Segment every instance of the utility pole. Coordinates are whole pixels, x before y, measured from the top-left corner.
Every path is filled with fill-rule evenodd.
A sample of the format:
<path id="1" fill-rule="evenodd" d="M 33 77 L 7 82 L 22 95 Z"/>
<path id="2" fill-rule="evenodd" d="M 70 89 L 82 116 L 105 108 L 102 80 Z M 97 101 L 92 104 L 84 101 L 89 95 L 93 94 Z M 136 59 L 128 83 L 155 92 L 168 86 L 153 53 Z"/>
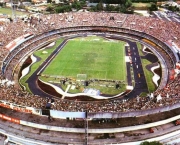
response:
<path id="1" fill-rule="evenodd" d="M 88 145 L 88 122 L 87 115 L 87 111 L 85 111 L 85 117 L 84 121 L 85 127 L 85 140 L 84 145 Z"/>

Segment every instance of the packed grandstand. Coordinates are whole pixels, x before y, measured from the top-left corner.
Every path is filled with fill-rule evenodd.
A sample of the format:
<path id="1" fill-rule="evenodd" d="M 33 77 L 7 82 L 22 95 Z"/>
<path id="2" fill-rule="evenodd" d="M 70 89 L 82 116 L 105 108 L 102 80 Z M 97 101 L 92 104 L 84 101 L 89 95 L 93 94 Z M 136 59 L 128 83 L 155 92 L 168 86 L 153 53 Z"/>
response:
<path id="1" fill-rule="evenodd" d="M 32 17 L 27 21 L 25 22 L 19 19 L 16 20 L 16 22 L 2 22 L 1 25 L 2 30 L 0 35 L 1 48 L 1 64 L 2 68 L 1 75 L 1 87 L 5 88 L 1 90 L 1 100 L 14 103 L 19 105 L 33 107 L 38 108 L 42 108 L 47 100 L 46 98 L 35 96 L 25 91 L 13 84 L 18 82 L 12 78 L 12 74 L 14 70 L 14 66 L 19 63 L 19 60 L 36 46 L 44 42 L 53 38 L 57 38 L 59 34 L 52 35 L 46 38 L 46 33 L 53 30 L 64 31 L 63 28 L 65 28 L 65 31 L 71 30 L 76 30 L 76 27 L 91 26 L 104 26 L 103 30 L 108 28 L 106 27 L 110 27 L 116 31 L 116 28 L 123 28 L 127 30 L 133 30 L 139 32 L 143 34 L 145 33 L 166 44 L 173 43 L 178 49 L 180 46 L 180 41 L 177 39 L 180 38 L 180 33 L 179 24 L 174 22 L 166 22 L 153 18 L 149 18 L 143 17 L 136 15 L 131 15 L 108 13 L 67 13 L 63 14 L 41 15 L 36 18 Z M 173 62 L 169 68 L 169 74 L 167 83 L 164 88 L 158 89 L 154 93 L 154 97 L 150 100 L 146 98 L 140 98 L 140 101 L 136 99 L 127 101 L 122 106 L 122 101 L 111 101 L 98 104 L 93 103 L 89 102 L 88 103 L 71 102 L 71 108 L 69 108 L 66 101 L 58 99 L 55 102 L 53 109 L 65 111 L 75 111 L 86 110 L 92 112 L 96 112 L 103 111 L 108 112 L 109 108 L 111 108 L 112 104 L 117 103 L 117 107 L 114 111 L 129 111 L 141 109 L 152 108 L 164 105 L 170 105 L 175 103 L 179 101 L 179 76 L 177 75 L 178 71 L 176 71 L 176 75 L 171 73 L 176 69 L 179 69 L 178 62 Z M 15 49 L 11 50 L 18 37 L 24 36 L 24 43 L 20 44 Z M 162 100 L 158 102 L 156 98 L 157 94 L 161 94 Z M 34 99 L 38 101 L 34 104 Z M 7 83 L 10 81 L 15 83 Z M 133 103 L 137 105 L 129 105 Z M 72 106 L 76 106 L 77 110 Z M 145 108 L 145 104 L 148 104 Z M 90 108 L 86 108 L 87 105 Z M 174 75 L 172 80 L 172 75 Z M 154 104 L 154 99 L 156 100 Z M 32 37 L 29 39 L 27 38 Z"/>
<path id="2" fill-rule="evenodd" d="M 1 86 L 0 93 L 1 106 L 5 107 L 12 108 L 12 105 L 16 105 L 15 109 L 25 112 L 31 112 L 31 108 L 38 109 L 43 109 L 47 104 L 47 98 L 43 96 L 37 96 L 36 94 L 32 94 L 23 89 L 18 83 L 19 71 L 17 66 L 21 63 L 22 59 L 32 52 L 43 43 L 50 40 L 54 40 L 64 35 L 69 35 L 92 32 L 90 33 L 102 33 L 122 35 L 133 38 L 137 40 L 140 39 L 162 52 L 162 56 L 166 57 L 166 76 L 162 76 L 168 79 L 163 78 L 157 90 L 153 92 L 149 95 L 144 97 L 134 97 L 133 99 L 125 100 L 117 100 L 119 99 L 96 102 L 92 101 L 86 102 L 76 101 L 72 101 L 64 99 L 59 99 L 55 98 L 51 109 L 55 110 L 71 112 L 87 112 L 91 113 L 106 112 L 127 112 L 159 108 L 170 106 L 177 106 L 172 109 L 178 108 L 180 97 L 180 78 L 179 74 L 180 70 L 179 58 L 180 46 L 180 24 L 175 22 L 165 22 L 156 18 L 149 18 L 136 15 L 130 15 L 115 13 L 78 12 L 76 13 L 70 13 L 46 15 L 39 15 L 36 17 L 30 17 L 25 21 L 18 19 L 12 22 L 1 22 L 0 25 L 1 30 L 0 37 L 0 55 L 1 69 L 0 82 Z M 23 109 L 16 108 L 18 106 L 23 106 Z"/>

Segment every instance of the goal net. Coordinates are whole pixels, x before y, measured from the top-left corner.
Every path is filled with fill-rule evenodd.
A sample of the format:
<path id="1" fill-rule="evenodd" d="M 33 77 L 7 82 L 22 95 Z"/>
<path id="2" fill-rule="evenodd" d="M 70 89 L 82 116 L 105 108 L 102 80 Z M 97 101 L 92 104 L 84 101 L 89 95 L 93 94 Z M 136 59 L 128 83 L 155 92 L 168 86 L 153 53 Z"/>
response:
<path id="1" fill-rule="evenodd" d="M 87 79 L 87 74 L 77 74 L 77 80 L 79 81 L 83 81 Z"/>

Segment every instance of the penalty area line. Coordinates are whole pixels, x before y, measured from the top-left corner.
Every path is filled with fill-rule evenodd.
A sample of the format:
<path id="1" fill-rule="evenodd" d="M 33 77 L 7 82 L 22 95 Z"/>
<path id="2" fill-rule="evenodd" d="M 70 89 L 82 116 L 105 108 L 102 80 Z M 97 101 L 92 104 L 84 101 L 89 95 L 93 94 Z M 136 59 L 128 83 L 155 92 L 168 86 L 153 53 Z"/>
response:
<path id="1" fill-rule="evenodd" d="M 49 60 L 50 61 L 47 61 L 44 66 L 43 66 L 37 74 L 38 75 L 42 72 L 45 67 L 50 63 L 51 60 L 52 62 L 52 60 L 57 54 L 64 46 L 67 42 L 67 39 L 64 43 L 59 49 Z M 46 60 L 47 60 L 47 59 L 46 58 Z"/>

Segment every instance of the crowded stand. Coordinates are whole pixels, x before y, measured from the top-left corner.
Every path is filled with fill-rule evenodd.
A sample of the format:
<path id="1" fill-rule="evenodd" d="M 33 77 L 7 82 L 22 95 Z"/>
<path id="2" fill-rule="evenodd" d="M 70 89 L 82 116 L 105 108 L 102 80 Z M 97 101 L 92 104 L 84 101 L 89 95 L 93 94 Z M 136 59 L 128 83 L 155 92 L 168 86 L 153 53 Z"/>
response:
<path id="1" fill-rule="evenodd" d="M 161 20 L 153 18 L 149 18 L 136 15 L 130 15 L 115 13 L 84 13 L 79 12 L 75 13 L 54 14 L 50 15 L 40 15 L 37 17 L 29 17 L 27 21 L 24 21 L 19 19 L 15 22 L 0 23 L 1 32 L 0 35 L 0 41 L 2 45 L 0 45 L 0 61 L 1 65 L 6 67 L 5 71 L 1 69 L 0 80 L 0 100 L 19 105 L 24 106 L 32 107 L 40 109 L 45 108 L 48 98 L 43 98 L 43 96 L 39 96 L 31 94 L 14 85 L 13 80 L 12 74 L 14 67 L 18 64 L 20 59 L 29 53 L 33 51 L 35 47 L 39 46 L 43 43 L 48 41 L 57 39 L 60 35 L 56 34 L 46 35 L 48 31 L 56 29 L 60 32 L 64 30 L 62 29 L 64 28 L 76 31 L 76 29 L 72 27 L 85 26 L 104 26 L 134 30 L 136 31 L 145 33 L 163 42 L 171 40 L 180 48 L 180 42 L 178 38 L 180 38 L 180 24 L 173 22 L 165 22 Z M 176 75 L 171 79 L 166 88 L 161 89 L 157 89 L 155 92 L 150 94 L 146 97 L 137 97 L 133 99 L 127 100 L 118 100 L 118 99 L 99 102 L 87 102 L 71 101 L 63 99 L 58 99 L 54 98 L 54 102 L 51 109 L 64 111 L 81 112 L 87 111 L 88 112 L 124 112 L 149 109 L 160 107 L 163 106 L 172 105 L 179 102 L 180 98 L 180 78 L 179 71 L 176 71 Z M 14 50 L 10 51 L 6 47 L 7 45 L 18 37 L 19 37 L 28 33 L 34 34 L 32 35 L 34 36 L 23 43 L 18 45 Z M 167 67 L 172 69 L 174 66 L 170 63 L 171 67 Z M 180 68 L 176 67 L 177 70 L 180 70 Z"/>
<path id="2" fill-rule="evenodd" d="M 23 57 L 28 52 L 31 50 L 33 50 L 31 49 L 39 46 L 37 45 L 39 45 L 43 42 L 47 42 L 48 40 L 55 39 L 59 36 L 57 35 L 52 35 L 54 36 L 46 37 L 45 37 L 36 41 L 35 40 L 26 46 L 25 49 L 22 49 L 19 54 L 17 51 L 16 55 L 14 55 L 15 53 L 13 52 L 14 57 L 13 58 L 13 62 L 12 60 L 10 64 L 9 62 L 9 64 L 6 69 L 7 69 L 6 74 L 6 78 L 10 79 L 11 77 L 11 73 L 13 72 L 14 66 L 16 66 L 18 64 L 19 60 L 19 58 Z"/>
<path id="3" fill-rule="evenodd" d="M 87 110 L 89 112 L 124 112 L 141 110 L 150 109 L 163 106 L 172 105 L 179 102 L 180 100 L 180 93 L 179 89 L 180 83 L 180 76 L 177 76 L 176 78 L 169 83 L 167 87 L 161 90 L 158 90 L 152 94 L 151 94 L 146 97 L 139 97 L 129 100 L 108 100 L 101 102 L 82 102 L 59 99 L 54 98 L 54 102 L 51 108 L 51 109 L 65 111 L 79 112 L 83 112 Z M 0 92 L 1 94 L 0 99 L 8 102 L 14 104 L 18 104 L 18 105 L 31 107 L 38 108 L 45 108 L 48 98 L 41 98 L 40 96 L 34 95 L 20 89 L 15 88 L 13 85 L 7 85 L 7 82 L 2 83 L 2 80 L 1 83 L 1 87 Z M 161 97 L 159 100 L 157 97 L 160 93 Z"/>

